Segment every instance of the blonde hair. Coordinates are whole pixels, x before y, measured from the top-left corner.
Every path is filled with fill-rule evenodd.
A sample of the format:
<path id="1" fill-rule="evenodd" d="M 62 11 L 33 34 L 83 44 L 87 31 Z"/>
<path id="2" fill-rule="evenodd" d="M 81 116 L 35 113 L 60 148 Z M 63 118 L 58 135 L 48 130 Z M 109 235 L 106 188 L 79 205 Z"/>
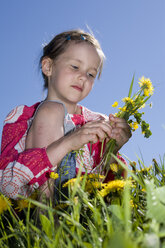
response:
<path id="1" fill-rule="evenodd" d="M 99 69 L 98 78 L 100 78 L 103 66 L 103 61 L 104 63 L 105 56 L 98 41 L 94 36 L 95 35 L 82 31 L 84 30 L 78 29 L 76 30 L 72 30 L 64 32 L 61 33 L 55 36 L 48 44 L 43 47 L 43 55 L 41 56 L 39 64 L 40 64 L 40 68 L 42 69 L 42 60 L 46 57 L 51 58 L 49 59 L 55 60 L 63 53 L 64 53 L 70 43 L 70 42 L 75 41 L 73 42 L 79 43 L 86 42 L 93 46 L 97 51 L 100 57 L 101 62 L 100 65 Z M 47 89 L 48 87 L 48 78 L 42 71 L 42 73 L 44 80 L 44 88 Z"/>

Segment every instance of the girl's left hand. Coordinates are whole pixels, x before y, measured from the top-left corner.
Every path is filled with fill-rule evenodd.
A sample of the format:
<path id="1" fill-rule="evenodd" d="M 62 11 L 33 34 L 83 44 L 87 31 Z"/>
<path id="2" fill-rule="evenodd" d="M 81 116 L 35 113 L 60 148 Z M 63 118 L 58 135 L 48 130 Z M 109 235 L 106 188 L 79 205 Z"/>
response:
<path id="1" fill-rule="evenodd" d="M 115 150 L 116 153 L 129 139 L 132 136 L 131 129 L 127 122 L 122 118 L 115 117 L 114 115 L 110 114 L 109 116 L 109 120 L 111 124 L 112 129 L 111 138 L 116 140 L 117 146 Z"/>

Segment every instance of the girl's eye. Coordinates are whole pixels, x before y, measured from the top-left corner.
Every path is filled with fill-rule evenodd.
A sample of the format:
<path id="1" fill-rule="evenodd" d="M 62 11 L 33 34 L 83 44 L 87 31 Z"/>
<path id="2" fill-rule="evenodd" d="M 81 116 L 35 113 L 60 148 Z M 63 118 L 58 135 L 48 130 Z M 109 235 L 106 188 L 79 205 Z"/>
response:
<path id="1" fill-rule="evenodd" d="M 78 70 L 78 67 L 74 65 L 71 65 L 73 69 Z"/>
<path id="2" fill-rule="evenodd" d="M 90 77 L 94 78 L 96 77 L 92 74 L 90 73 L 86 74 Z"/>

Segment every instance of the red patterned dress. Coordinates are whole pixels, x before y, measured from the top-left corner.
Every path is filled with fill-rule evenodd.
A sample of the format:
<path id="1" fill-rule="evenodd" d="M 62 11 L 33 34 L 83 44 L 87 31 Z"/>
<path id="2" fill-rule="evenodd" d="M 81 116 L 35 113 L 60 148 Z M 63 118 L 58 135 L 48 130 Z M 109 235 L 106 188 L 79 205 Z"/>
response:
<path id="1" fill-rule="evenodd" d="M 50 172 L 54 170 L 53 166 L 50 162 L 46 151 L 46 147 L 29 149 L 25 150 L 25 144 L 26 136 L 31 124 L 36 110 L 40 103 L 37 103 L 29 107 L 24 105 L 19 106 L 12 110 L 6 118 L 4 122 L 2 137 L 0 160 L 0 192 L 12 199 L 17 199 L 18 195 L 22 195 L 26 197 L 30 196 L 31 194 L 48 180 Z M 98 143 L 92 144 L 92 150 L 89 143 L 83 147 L 83 156 L 78 155 L 76 158 L 76 174 L 80 166 L 83 163 L 82 171 L 85 172 L 87 170 L 90 174 L 95 167 L 95 166 L 99 164 L 100 160 L 101 142 L 96 142 Z M 104 119 L 108 117 L 99 113 L 93 112 L 86 108 L 81 106 L 82 110 L 82 114 L 80 115 L 75 114 L 73 115 L 67 113 L 65 116 L 64 123 L 68 124 L 72 122 L 75 128 L 83 125 L 87 122 L 94 120 Z"/>

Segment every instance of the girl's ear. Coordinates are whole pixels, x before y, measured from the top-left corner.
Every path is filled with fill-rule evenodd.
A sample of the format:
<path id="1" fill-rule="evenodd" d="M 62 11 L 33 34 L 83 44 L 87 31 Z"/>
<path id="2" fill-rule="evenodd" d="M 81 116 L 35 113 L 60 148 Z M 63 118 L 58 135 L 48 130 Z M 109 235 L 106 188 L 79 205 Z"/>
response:
<path id="1" fill-rule="evenodd" d="M 52 75 L 52 60 L 50 58 L 46 57 L 44 59 L 43 57 L 42 64 L 42 71 L 44 75 L 48 77 Z"/>

